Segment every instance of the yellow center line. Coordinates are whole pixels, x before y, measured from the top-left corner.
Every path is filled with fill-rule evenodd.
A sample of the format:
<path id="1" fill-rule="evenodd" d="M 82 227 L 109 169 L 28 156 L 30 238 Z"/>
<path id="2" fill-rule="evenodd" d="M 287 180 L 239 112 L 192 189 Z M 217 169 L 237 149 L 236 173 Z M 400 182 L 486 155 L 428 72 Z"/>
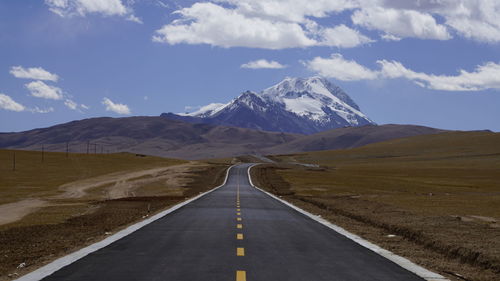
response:
<path id="1" fill-rule="evenodd" d="M 242 210 L 238 208 L 237 210 L 238 212 Z"/>
<path id="2" fill-rule="evenodd" d="M 237 212 L 237 215 L 240 216 L 241 216 L 241 212 Z"/>
<path id="3" fill-rule="evenodd" d="M 243 234 L 241 233 L 239 233 L 236 235 L 237 239 L 238 240 L 243 240 Z"/>
<path id="4" fill-rule="evenodd" d="M 240 247 L 238 247 L 237 250 L 237 256 L 245 256 L 245 252 L 244 248 Z"/>
<path id="5" fill-rule="evenodd" d="M 246 271 L 238 270 L 236 272 L 236 281 L 246 281 Z"/>
<path id="6" fill-rule="evenodd" d="M 237 220 L 237 221 L 241 221 L 242 219 L 238 217 Z"/>
<path id="7" fill-rule="evenodd" d="M 237 224 L 237 228 L 240 229 L 242 229 L 243 225 L 242 227 L 242 224 Z"/>

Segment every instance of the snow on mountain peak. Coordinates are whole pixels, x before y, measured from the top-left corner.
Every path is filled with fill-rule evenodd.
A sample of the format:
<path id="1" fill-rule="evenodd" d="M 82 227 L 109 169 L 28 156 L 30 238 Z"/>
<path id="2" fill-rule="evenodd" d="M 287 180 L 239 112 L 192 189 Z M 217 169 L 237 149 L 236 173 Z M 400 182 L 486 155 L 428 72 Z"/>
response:
<path id="1" fill-rule="evenodd" d="M 288 77 L 278 84 L 264 90 L 260 93 L 262 97 L 276 103 L 284 104 L 287 110 L 296 114 L 319 122 L 330 121 L 331 113 L 334 112 L 351 125 L 358 125 L 357 119 L 354 115 L 367 119 L 367 118 L 359 109 L 359 108 L 345 92 L 322 77 L 318 76 L 314 76 L 309 78 L 294 78 Z"/>
<path id="2" fill-rule="evenodd" d="M 201 107 L 197 110 L 193 112 L 189 113 L 178 113 L 178 115 L 183 116 L 188 116 L 205 117 L 210 116 L 215 114 L 229 104 L 219 103 L 212 103 Z"/>
<path id="3" fill-rule="evenodd" d="M 212 120 L 206 122 L 224 122 L 238 125 L 245 120 L 245 126 L 260 128 L 267 128 L 271 130 L 283 130 L 295 132 L 312 132 L 324 129 L 348 126 L 356 126 L 374 123 L 362 113 L 354 101 L 341 89 L 323 77 L 315 76 L 307 78 L 296 78 L 288 77 L 279 83 L 258 93 L 246 91 L 228 103 L 213 103 L 203 107 L 194 112 L 179 115 L 186 117 L 195 117 L 199 119 Z M 259 121 L 259 125 L 250 125 Z M 301 124 L 294 128 L 292 124 Z"/>

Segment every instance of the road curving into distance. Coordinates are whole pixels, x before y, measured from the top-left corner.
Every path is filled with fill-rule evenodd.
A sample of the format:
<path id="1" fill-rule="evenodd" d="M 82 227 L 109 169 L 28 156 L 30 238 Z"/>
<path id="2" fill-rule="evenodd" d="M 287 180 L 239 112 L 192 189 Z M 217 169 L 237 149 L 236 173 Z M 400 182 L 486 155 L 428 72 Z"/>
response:
<path id="1" fill-rule="evenodd" d="M 191 280 L 212 280 L 216 281 L 229 280 L 246 281 L 263 280 L 282 281 L 301 280 L 307 281 L 336 280 L 351 280 L 355 281 L 372 280 L 396 281 L 409 280 L 425 280 L 342 235 L 300 213 L 251 186 L 247 172 L 251 164 L 242 164 L 233 167 L 230 171 L 226 184 L 218 189 L 149 224 L 111 244 L 84 257 L 44 278 L 43 280 L 85 281 L 168 280 L 176 281 Z"/>

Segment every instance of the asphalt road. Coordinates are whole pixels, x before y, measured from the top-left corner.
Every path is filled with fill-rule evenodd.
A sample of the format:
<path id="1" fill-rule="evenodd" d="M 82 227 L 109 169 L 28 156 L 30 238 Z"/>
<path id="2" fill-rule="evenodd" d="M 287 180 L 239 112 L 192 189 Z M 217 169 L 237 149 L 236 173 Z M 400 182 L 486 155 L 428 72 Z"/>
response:
<path id="1" fill-rule="evenodd" d="M 344 237 L 323 225 L 312 220 L 250 186 L 247 176 L 248 163 L 232 168 L 226 185 L 129 235 L 48 276 L 44 280 L 114 281 L 139 280 L 212 280 L 216 281 L 229 280 L 270 280 L 274 281 L 287 280 L 319 281 L 324 280 L 353 280 L 357 281 L 370 280 L 423 280 L 405 269 Z"/>

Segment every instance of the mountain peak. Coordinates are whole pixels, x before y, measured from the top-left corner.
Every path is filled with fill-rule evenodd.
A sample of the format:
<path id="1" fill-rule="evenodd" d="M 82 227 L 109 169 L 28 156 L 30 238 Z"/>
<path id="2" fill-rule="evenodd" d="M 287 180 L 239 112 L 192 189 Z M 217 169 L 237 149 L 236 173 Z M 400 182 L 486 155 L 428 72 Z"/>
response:
<path id="1" fill-rule="evenodd" d="M 274 99 L 287 96 L 293 96 L 298 93 L 306 92 L 315 94 L 320 96 L 318 98 L 322 96 L 345 103 L 352 108 L 359 111 L 359 107 L 355 103 L 342 89 L 332 83 L 326 78 L 319 76 L 314 76 L 306 78 L 301 78 L 287 77 L 279 83 L 262 91 L 261 95 Z"/>
<path id="2" fill-rule="evenodd" d="M 244 92 L 227 104 L 210 104 L 193 113 L 179 115 L 179 119 L 196 122 L 240 126 L 262 130 L 301 133 L 313 133 L 328 129 L 350 126 L 359 126 L 374 123 L 362 113 L 354 101 L 341 89 L 325 78 L 317 76 L 307 78 L 301 78 L 287 77 L 277 84 L 258 93 L 250 91 Z"/>

